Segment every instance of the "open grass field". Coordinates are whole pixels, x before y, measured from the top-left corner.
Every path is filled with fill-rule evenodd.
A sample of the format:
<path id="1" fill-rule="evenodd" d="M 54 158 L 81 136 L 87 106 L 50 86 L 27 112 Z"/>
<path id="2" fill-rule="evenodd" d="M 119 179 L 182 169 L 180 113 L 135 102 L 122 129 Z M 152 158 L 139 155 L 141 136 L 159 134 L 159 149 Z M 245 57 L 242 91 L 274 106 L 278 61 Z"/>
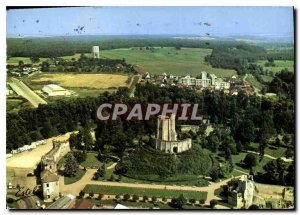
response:
<path id="1" fill-rule="evenodd" d="M 265 69 L 263 70 L 268 70 L 273 72 L 275 73 L 279 72 L 283 69 L 287 68 L 289 71 L 294 72 L 294 61 L 288 60 L 276 60 L 274 61 L 275 65 L 274 67 L 266 67 L 265 64 L 267 61 L 268 60 L 259 60 L 261 61 L 257 61 L 257 64 L 263 67 Z"/>
<path id="2" fill-rule="evenodd" d="M 32 84 L 40 84 L 55 83 L 67 88 L 78 88 L 82 87 L 82 88 L 105 89 L 113 87 L 124 87 L 129 85 L 125 82 L 130 78 L 126 75 L 112 74 L 85 74 L 53 73 L 39 73 L 28 78 Z"/>
<path id="3" fill-rule="evenodd" d="M 102 57 L 114 59 L 120 59 L 125 58 L 126 62 L 137 66 L 143 70 L 152 74 L 161 74 L 164 72 L 170 74 L 177 75 L 181 76 L 189 74 L 193 76 L 199 75 L 201 71 L 205 71 L 209 73 L 213 73 L 219 77 L 226 77 L 236 75 L 236 71 L 232 70 L 225 69 L 213 68 L 209 64 L 204 61 L 205 56 L 211 53 L 212 49 L 192 48 L 182 48 L 181 50 L 177 50 L 173 47 L 165 47 L 163 48 L 157 48 L 153 51 L 144 49 L 140 50 L 139 48 L 119 49 L 106 50 L 100 51 L 100 56 Z"/>
<path id="4" fill-rule="evenodd" d="M 32 62 L 29 57 L 11 57 L 7 60 L 7 64 L 12 65 L 18 65 L 19 63 L 19 61 L 23 61 L 25 65 L 26 64 L 32 64 Z M 34 65 L 38 65 L 45 61 L 47 61 L 50 59 L 48 58 L 40 58 L 40 61 L 36 63 L 34 63 Z"/>
<path id="5" fill-rule="evenodd" d="M 90 73 L 86 74 L 80 73 L 81 74 L 75 73 L 38 73 L 28 77 L 23 78 L 22 81 L 28 85 L 32 90 L 41 90 L 45 85 L 50 84 L 57 84 L 63 87 L 76 93 L 80 97 L 93 96 L 97 96 L 106 91 L 112 92 L 116 91 L 120 87 L 130 87 L 137 76 L 131 76 L 120 74 L 98 74 Z M 47 98 L 49 99 L 55 100 L 55 98 Z"/>
<path id="6" fill-rule="evenodd" d="M 199 200 L 197 199 L 202 199 L 206 200 L 207 196 L 207 192 L 189 191 L 171 190 L 149 189 L 134 188 L 128 187 L 114 187 L 98 185 L 91 185 L 89 184 L 85 186 L 84 191 L 86 193 L 104 194 L 111 195 L 118 195 L 118 194 L 122 195 L 126 194 L 142 196 L 146 195 L 150 197 L 154 196 L 158 197 L 162 197 L 171 198 L 180 196 L 182 193 L 186 198 L 190 199 L 193 198 Z"/>

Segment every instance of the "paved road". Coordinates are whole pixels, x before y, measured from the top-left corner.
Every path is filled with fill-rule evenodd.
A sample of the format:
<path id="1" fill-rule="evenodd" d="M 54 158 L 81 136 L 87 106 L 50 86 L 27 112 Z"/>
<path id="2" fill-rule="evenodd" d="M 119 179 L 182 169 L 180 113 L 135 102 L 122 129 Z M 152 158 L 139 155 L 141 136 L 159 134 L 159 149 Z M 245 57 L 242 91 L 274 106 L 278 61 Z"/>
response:
<path id="1" fill-rule="evenodd" d="M 23 97 L 29 101 L 35 108 L 37 108 L 39 104 L 47 104 L 47 102 L 40 97 L 27 86 L 21 81 L 15 78 L 11 78 L 11 82 L 8 83 L 13 90 L 19 95 Z"/>

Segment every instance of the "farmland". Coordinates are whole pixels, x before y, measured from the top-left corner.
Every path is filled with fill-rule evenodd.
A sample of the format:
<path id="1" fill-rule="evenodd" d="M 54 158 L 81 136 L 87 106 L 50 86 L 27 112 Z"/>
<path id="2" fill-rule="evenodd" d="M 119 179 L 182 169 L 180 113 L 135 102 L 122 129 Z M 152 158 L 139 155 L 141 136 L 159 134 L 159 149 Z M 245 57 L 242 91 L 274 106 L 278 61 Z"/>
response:
<path id="1" fill-rule="evenodd" d="M 72 90 L 80 96 L 89 96 L 98 95 L 106 90 L 111 91 L 115 90 L 119 87 L 130 87 L 133 78 L 129 76 L 120 74 L 94 74 L 62 73 L 39 73 L 26 78 L 25 77 L 23 81 L 34 90 L 42 90 L 43 86 L 51 83 L 57 84 L 69 90 Z"/>

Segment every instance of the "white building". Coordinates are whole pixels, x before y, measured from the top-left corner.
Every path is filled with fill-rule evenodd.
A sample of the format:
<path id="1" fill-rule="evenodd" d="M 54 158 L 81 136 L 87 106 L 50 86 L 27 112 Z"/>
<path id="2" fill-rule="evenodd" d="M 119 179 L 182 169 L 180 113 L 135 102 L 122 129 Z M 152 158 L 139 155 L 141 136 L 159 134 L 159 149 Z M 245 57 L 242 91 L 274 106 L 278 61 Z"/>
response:
<path id="1" fill-rule="evenodd" d="M 229 89 L 230 87 L 230 83 L 222 80 L 223 79 L 219 78 L 215 80 L 215 84 L 214 86 L 216 90 L 225 89 Z"/>
<path id="2" fill-rule="evenodd" d="M 216 90 L 223 89 L 229 89 L 230 87 L 230 83 L 228 82 L 223 81 L 221 78 L 217 78 L 217 76 L 213 74 L 209 74 L 209 78 L 206 72 L 201 72 L 201 77 L 199 78 L 192 77 L 189 75 L 179 79 L 179 83 L 189 86 L 196 86 L 196 87 L 200 86 L 204 88 L 210 87 L 214 87 Z"/>
<path id="3" fill-rule="evenodd" d="M 67 90 L 66 89 L 61 87 L 61 86 L 54 84 L 50 84 L 45 86 L 42 88 L 42 91 L 46 93 L 49 96 L 68 96 L 72 94 Z"/>

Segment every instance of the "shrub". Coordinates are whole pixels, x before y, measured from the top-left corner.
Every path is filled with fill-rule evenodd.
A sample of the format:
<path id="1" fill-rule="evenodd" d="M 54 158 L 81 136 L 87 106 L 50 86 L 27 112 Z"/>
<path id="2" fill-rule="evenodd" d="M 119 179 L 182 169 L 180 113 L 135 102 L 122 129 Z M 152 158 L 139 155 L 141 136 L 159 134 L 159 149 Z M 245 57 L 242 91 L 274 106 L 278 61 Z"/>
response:
<path id="1" fill-rule="evenodd" d="M 89 197 L 93 198 L 94 194 L 95 193 L 89 193 Z"/>
<path id="2" fill-rule="evenodd" d="M 167 202 L 167 198 L 165 197 L 163 197 L 162 200 L 163 202 Z"/>
<path id="3" fill-rule="evenodd" d="M 157 197 L 155 196 L 154 196 L 150 199 L 152 199 L 152 202 L 156 202 L 157 201 Z"/>

